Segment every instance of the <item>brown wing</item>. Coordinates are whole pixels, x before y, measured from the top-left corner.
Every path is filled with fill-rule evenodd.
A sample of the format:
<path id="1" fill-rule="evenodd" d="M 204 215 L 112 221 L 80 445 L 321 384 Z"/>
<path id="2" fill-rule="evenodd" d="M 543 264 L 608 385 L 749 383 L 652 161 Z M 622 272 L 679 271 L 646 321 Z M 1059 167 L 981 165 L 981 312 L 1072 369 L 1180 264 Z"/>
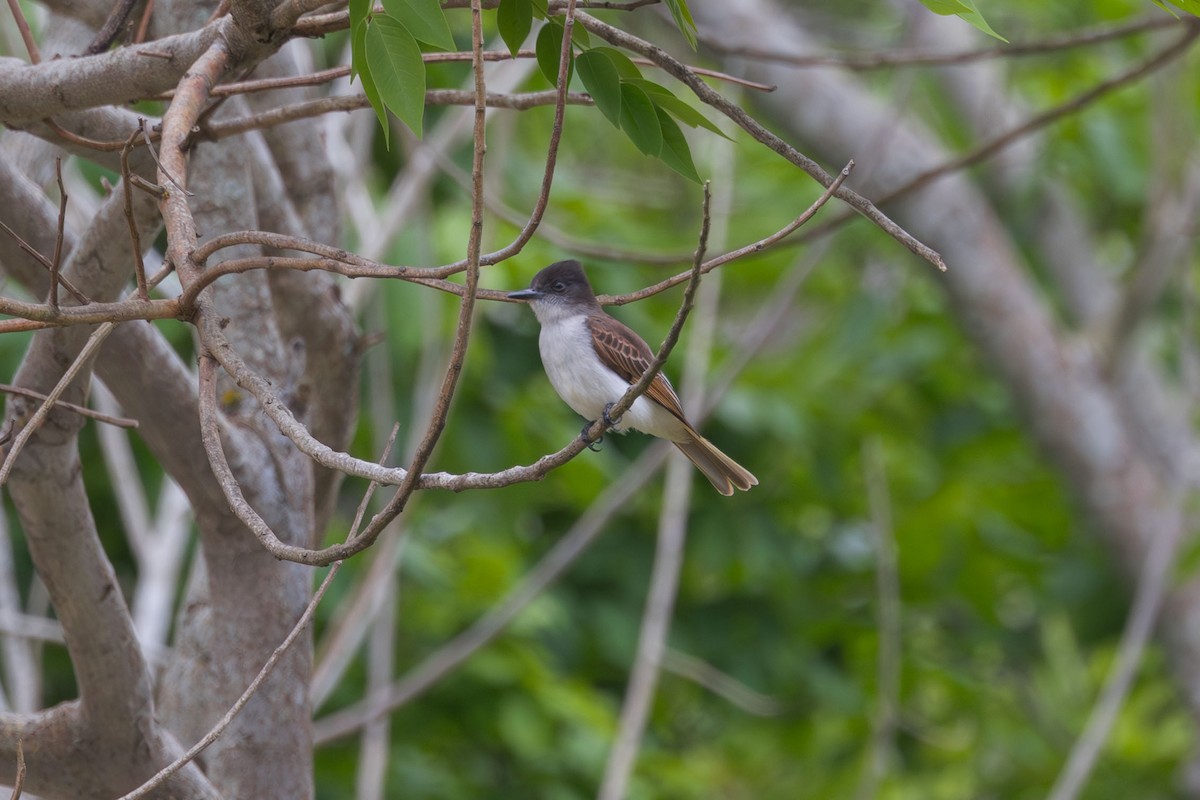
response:
<path id="1" fill-rule="evenodd" d="M 654 356 L 647 344 L 630 328 L 607 314 L 599 313 L 590 315 L 587 320 L 596 351 L 602 362 L 630 384 L 636 383 L 649 367 Z M 661 371 L 654 377 L 645 394 L 660 404 L 682 421 L 687 422 L 680 402 L 668 380 Z"/>

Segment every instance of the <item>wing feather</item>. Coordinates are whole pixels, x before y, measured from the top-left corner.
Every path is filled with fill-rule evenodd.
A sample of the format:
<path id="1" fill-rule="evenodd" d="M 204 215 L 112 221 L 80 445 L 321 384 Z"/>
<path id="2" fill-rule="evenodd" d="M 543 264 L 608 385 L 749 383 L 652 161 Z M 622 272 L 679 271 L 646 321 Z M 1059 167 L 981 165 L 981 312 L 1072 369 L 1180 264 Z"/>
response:
<path id="1" fill-rule="evenodd" d="M 654 356 L 648 345 L 630 328 L 609 315 L 601 313 L 589 315 L 587 322 L 596 351 L 602 362 L 631 385 L 637 382 L 650 366 Z M 645 394 L 668 410 L 679 419 L 687 423 L 681 404 L 668 379 L 660 371 L 651 382 Z"/>

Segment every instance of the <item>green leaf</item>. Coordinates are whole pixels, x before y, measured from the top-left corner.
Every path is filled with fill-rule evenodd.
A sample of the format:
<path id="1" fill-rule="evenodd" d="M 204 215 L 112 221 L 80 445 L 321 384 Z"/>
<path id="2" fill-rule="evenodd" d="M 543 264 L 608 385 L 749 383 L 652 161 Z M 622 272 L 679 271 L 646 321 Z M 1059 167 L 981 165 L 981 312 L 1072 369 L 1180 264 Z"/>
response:
<path id="1" fill-rule="evenodd" d="M 674 95 L 671 91 L 660 85 L 645 79 L 632 79 L 627 82 L 635 85 L 647 92 L 656 106 L 667 111 L 681 122 L 691 127 L 702 127 L 725 138 L 730 139 L 721 129 L 688 103 Z"/>
<path id="2" fill-rule="evenodd" d="M 695 167 L 687 140 L 678 125 L 662 108 L 658 108 L 657 113 L 662 135 L 662 149 L 660 155 L 661 160 L 669 167 L 690 180 L 698 184 L 702 183 Z"/>
<path id="3" fill-rule="evenodd" d="M 562 23 L 556 19 L 549 19 L 538 33 L 535 46 L 537 61 L 543 74 L 552 85 L 557 83 L 563 37 L 565 29 Z M 571 55 L 567 76 L 568 84 L 572 74 L 574 57 Z"/>
<path id="4" fill-rule="evenodd" d="M 352 29 L 352 74 L 358 78 L 363 90 L 378 118 L 383 131 L 386 146 L 390 147 L 390 129 L 384 106 L 366 60 L 366 33 L 368 26 L 367 21 L 362 21 Z"/>
<path id="5" fill-rule="evenodd" d="M 382 0 L 382 4 L 387 14 L 403 25 L 414 38 L 435 48 L 446 51 L 454 51 L 456 46 L 447 21 L 438 0 Z"/>
<path id="6" fill-rule="evenodd" d="M 961 0 L 920 0 L 927 9 L 936 14 L 945 16 L 954 15 L 958 15 L 971 10 L 969 6 L 965 5 Z"/>
<path id="7" fill-rule="evenodd" d="M 685 0 L 664 0 L 677 26 L 693 50 L 697 50 L 696 25 Z"/>
<path id="8" fill-rule="evenodd" d="M 576 68 L 586 90 L 592 97 L 601 113 L 615 126 L 619 127 L 622 102 L 621 83 L 620 77 L 614 64 L 604 53 L 589 50 L 576 57 Z"/>
<path id="9" fill-rule="evenodd" d="M 616 49 L 608 47 L 595 47 L 590 52 L 603 54 L 611 60 L 616 68 L 622 80 L 639 79 L 642 77 L 640 70 L 625 54 Z"/>
<path id="10" fill-rule="evenodd" d="M 534 11 L 532 0 L 501 0 L 497 15 L 497 22 L 500 34 L 511 55 L 516 56 L 521 44 L 525 41 L 531 29 Z"/>
<path id="11" fill-rule="evenodd" d="M 1200 0 L 1169 0 L 1170 3 L 1188 13 L 1196 16 L 1200 16 Z M 1153 1 L 1174 15 L 1174 11 L 1165 5 L 1159 0 Z"/>
<path id="12" fill-rule="evenodd" d="M 371 9 L 371 0 L 350 0 L 349 9 L 350 28 L 352 32 L 352 51 L 351 78 L 355 77 L 360 73 L 365 55 L 363 44 L 363 37 L 365 33 L 365 24 L 367 16 Z"/>
<path id="13" fill-rule="evenodd" d="M 586 28 L 576 20 L 572 27 L 572 40 L 574 44 L 582 49 L 588 49 L 591 43 L 590 36 Z"/>
<path id="14" fill-rule="evenodd" d="M 372 8 L 372 0 L 349 0 L 349 19 L 352 32 L 358 24 L 365 21 Z"/>
<path id="15" fill-rule="evenodd" d="M 531 4 L 533 9 L 534 15 L 537 19 L 546 19 L 548 16 L 548 5 L 547 0 L 531 0 Z"/>
<path id="16" fill-rule="evenodd" d="M 621 83 L 622 104 L 621 109 L 621 128 L 640 151 L 650 156 L 659 156 L 663 145 L 663 135 L 656 108 L 644 90 L 629 83 Z"/>
<path id="17" fill-rule="evenodd" d="M 422 129 L 426 85 L 424 64 L 416 40 L 402 24 L 387 16 L 379 16 L 372 19 L 366 31 L 366 60 L 384 106 L 393 113 L 419 137 Z"/>
<path id="18" fill-rule="evenodd" d="M 984 33 L 1006 43 L 1009 41 L 995 31 L 987 22 L 977 8 L 974 0 L 960 0 L 971 9 L 971 11 L 958 15 L 963 19 Z M 1194 0 L 1185 0 L 1188 2 L 1194 2 Z"/>
<path id="19" fill-rule="evenodd" d="M 993 30 L 980 13 L 973 0 L 921 0 L 922 4 L 933 13 L 946 16 L 954 14 L 988 35 L 1005 42 L 1009 41 Z M 1183 0 L 1183 2 L 1198 2 L 1198 0 Z"/>

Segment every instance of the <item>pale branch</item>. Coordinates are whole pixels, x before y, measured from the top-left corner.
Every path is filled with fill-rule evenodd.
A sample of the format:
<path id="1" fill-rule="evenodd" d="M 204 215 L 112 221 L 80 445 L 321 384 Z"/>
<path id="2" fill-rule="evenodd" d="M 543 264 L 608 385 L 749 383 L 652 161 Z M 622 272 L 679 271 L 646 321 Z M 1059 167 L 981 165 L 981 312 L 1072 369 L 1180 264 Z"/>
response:
<path id="1" fill-rule="evenodd" d="M 261 129 L 331 113 L 346 112 L 370 108 L 370 101 L 362 94 L 313 99 L 239 118 L 201 125 L 199 135 L 201 139 L 218 140 L 252 130 Z M 555 104 L 558 94 L 552 90 L 538 92 L 511 94 L 489 93 L 486 99 L 487 107 L 515 110 L 527 110 L 535 107 Z M 469 105 L 474 102 L 470 92 L 446 89 L 432 89 L 427 91 L 424 102 L 428 105 Z M 573 92 L 568 94 L 566 102 L 571 105 L 593 105 L 592 99 L 586 94 Z"/>
<path id="2" fill-rule="evenodd" d="M 287 636 L 272 652 L 255 677 L 235 702 L 209 732 L 184 753 L 167 765 L 136 789 L 122 796 L 117 800 L 135 800 L 146 797 L 180 770 L 184 768 L 220 737 L 254 696 L 295 642 L 311 623 L 316 610 L 340 568 L 341 562 L 337 562 L 331 568 Z"/>
<path id="3" fill-rule="evenodd" d="M 41 60 L 39 49 L 31 31 L 30 27 L 18 0 L 8 0 L 8 5 L 13 17 L 32 64 L 38 64 Z"/>
<path id="4" fill-rule="evenodd" d="M 692 465 L 677 456 L 667 464 L 650 579 L 638 633 L 635 654 L 631 666 L 613 740 L 597 794 L 598 800 L 621 800 L 625 797 L 644 734 L 660 677 L 679 585 L 687 536 L 692 483 Z M 685 396 L 699 394 L 712 345 L 711 331 L 715 321 L 720 283 L 713 282 L 703 296 L 698 329 L 691 339 L 681 382 Z M 708 224 L 702 228 L 700 244 L 693 260 L 693 270 L 698 270 L 707 246 Z M 709 221 L 709 186 L 705 183 L 705 222 Z"/>
<path id="5" fill-rule="evenodd" d="M 543 220 L 538 231 L 538 238 L 569 252 L 605 260 L 652 265 L 670 265 L 689 262 L 692 256 L 686 253 L 668 254 L 651 253 L 607 246 L 577 238 Z M 525 215 L 500 200 L 491 196 L 485 191 L 485 207 L 494 215 L 515 226 L 524 226 Z M 464 190 L 469 190 L 470 178 L 451 158 L 439 153 L 436 157 L 440 169 Z"/>
<path id="6" fill-rule="evenodd" d="M 756 242 L 752 243 L 709 260 L 700 265 L 701 274 L 705 274 L 718 267 L 744 257 L 761 252 L 781 242 L 806 223 L 833 197 L 854 168 L 855 162 L 851 159 L 817 199 L 793 221 L 776 232 Z M 621 305 L 643 299 L 673 287 L 689 279 L 690 273 L 684 272 L 632 293 L 613 296 L 601 295 L 597 298 L 603 304 Z"/>
<path id="7" fill-rule="evenodd" d="M 109 49 L 116 39 L 127 20 L 138 0 L 119 0 L 112 8 L 108 17 L 85 50 L 83 55 L 94 55 Z"/>
<path id="8" fill-rule="evenodd" d="M 879 785 L 885 777 L 899 719 L 901 661 L 902 653 L 901 604 L 896 545 L 890 497 L 884 463 L 883 448 L 877 437 L 864 442 L 861 450 L 871 529 L 874 545 L 878 641 L 876 667 L 876 700 L 864 762 L 854 796 L 855 800 L 872 800 L 877 796 Z"/>
<path id="9" fill-rule="evenodd" d="M 579 20 L 588 30 L 611 44 L 645 56 L 685 85 L 703 102 L 716 108 L 736 123 L 756 140 L 804 171 L 823 186 L 828 187 L 836 180 L 815 162 L 768 130 L 741 108 L 707 85 L 685 65 L 659 47 L 586 14 L 578 14 Z M 946 266 L 941 256 L 935 251 L 915 238 L 887 216 L 872 201 L 842 186 L 835 195 L 915 254 L 945 272 Z"/>
<path id="10" fill-rule="evenodd" d="M 762 717 L 774 717 L 784 712 L 784 705 L 776 698 L 753 689 L 709 663 L 689 654 L 668 647 L 663 655 L 662 668 L 675 675 L 693 682 L 749 714 Z"/>
<path id="11" fill-rule="evenodd" d="M 68 410 L 83 416 L 118 427 L 127 428 L 138 428 L 138 420 L 110 415 L 84 406 L 60 400 L 55 400 L 54 405 Z M 43 401 L 50 399 L 45 394 L 23 387 L 0 383 L 0 393 L 15 394 Z"/>
<path id="12" fill-rule="evenodd" d="M 1116 25 L 1102 25 L 1050 36 L 1042 39 L 948 52 L 925 50 L 878 50 L 863 54 L 822 54 L 806 55 L 748 46 L 730 46 L 718 37 L 708 35 L 702 28 L 699 37 L 707 48 L 722 55 L 801 67 L 835 67 L 855 71 L 866 71 L 906 66 L 950 66 L 974 63 L 982 60 L 1051 54 L 1078 47 L 1090 46 L 1182 24 L 1183 20 L 1163 15 L 1158 15 Z"/>
<path id="13" fill-rule="evenodd" d="M 215 86 L 211 93 L 213 97 L 222 97 L 236 94 L 260 92 L 286 88 L 320 85 L 350 75 L 350 66 L 338 66 L 306 75 L 296 75 L 283 77 L 252 79 Z M 763 92 L 774 91 L 777 87 L 715 70 L 689 65 L 689 69 L 700 75 L 724 82 Z M 515 56 L 506 50 L 485 50 L 481 56 L 485 62 L 509 62 L 515 59 L 535 59 L 537 53 L 533 50 L 522 49 Z M 471 53 L 468 51 L 422 53 L 422 59 L 425 64 L 471 61 Z M 633 63 L 643 66 L 656 66 L 646 58 L 635 58 Z M 174 94 L 171 90 L 152 99 L 168 99 Z"/>
<path id="14" fill-rule="evenodd" d="M 148 47 L 137 46 L 120 48 L 92 56 L 48 61 L 31 67 L 13 58 L 0 58 L 0 122 L 16 128 L 69 111 L 111 105 L 119 106 L 160 93 L 174 86 L 200 55 L 207 51 L 214 41 L 234 39 L 234 26 L 231 20 L 224 18 L 197 31 L 167 37 L 153 42 L 153 55 Z"/>
<path id="15" fill-rule="evenodd" d="M 1200 35 L 1200 19 L 1192 18 L 1183 23 L 1184 31 L 1174 42 L 1131 68 L 1086 90 L 1066 102 L 1034 115 L 1023 123 L 979 145 L 967 152 L 919 175 L 879 199 L 880 204 L 890 202 L 900 196 L 918 190 L 944 175 L 961 170 L 992 156 L 1015 141 L 1062 118 L 1076 113 L 1111 93 L 1145 77 L 1186 53 Z"/>
<path id="16" fill-rule="evenodd" d="M 347 736 L 412 701 L 453 672 L 477 652 L 498 637 L 514 619 L 575 563 L 599 537 L 606 525 L 650 480 L 662 466 L 670 449 L 666 442 L 655 442 L 621 473 L 620 478 L 606 488 L 589 508 L 506 596 L 468 627 L 427 656 L 391 685 L 372 693 L 349 706 L 318 719 L 314 727 L 314 742 L 319 745 Z"/>
<path id="17" fill-rule="evenodd" d="M 1176 481 L 1159 512 L 1161 528 L 1156 531 L 1138 571 L 1137 584 L 1132 605 L 1124 626 L 1115 660 L 1085 724 L 1051 790 L 1048 800 L 1075 800 L 1083 789 L 1097 762 L 1135 678 L 1146 647 L 1152 635 L 1170 584 L 1170 575 L 1181 540 L 1189 528 L 1184 519 L 1184 507 L 1189 494 L 1194 488 L 1194 476 Z"/>
<path id="18" fill-rule="evenodd" d="M 364 532 L 364 539 L 374 539 L 404 508 L 409 498 L 418 487 L 420 477 L 443 431 L 458 383 L 470 338 L 481 267 L 480 260 L 484 220 L 483 195 L 486 142 L 486 80 L 482 57 L 483 48 L 482 11 L 480 0 L 471 0 L 471 18 L 474 90 L 474 107 L 472 160 L 471 223 L 467 242 L 465 286 L 450 357 L 426 431 L 411 458 L 405 479 L 382 511 L 374 516 Z M 564 61 L 570 44 L 571 23 L 574 11 L 573 0 L 567 11 L 567 25 L 563 37 Z M 560 104 L 565 101 L 566 81 L 560 70 Z"/>
<path id="19" fill-rule="evenodd" d="M 240 712 L 264 683 L 282 658 L 311 623 L 317 608 L 340 570 L 344 561 L 335 561 L 285 638 L 272 652 L 248 686 L 223 716 L 205 735 L 183 754 L 133 791 L 126 794 L 119 800 L 135 800 L 147 796 L 174 774 L 196 758 L 225 732 Z M 378 484 L 371 483 L 360 502 L 347 537 L 347 543 L 358 536 L 363 515 Z M 380 466 L 388 459 L 399 430 L 398 425 L 394 425 L 379 462 Z"/>
<path id="20" fill-rule="evenodd" d="M 23 426 L 5 453 L 4 461 L 0 466 L 0 487 L 7 483 L 17 460 L 27 443 L 58 404 L 62 395 L 79 374 L 90 369 L 91 358 L 115 327 L 115 323 L 103 323 L 89 338 L 84 347 L 80 350 L 51 391 L 47 393 L 35 413 L 24 421 Z"/>
<path id="21" fill-rule="evenodd" d="M 950 158 L 935 166 L 917 174 L 899 186 L 886 191 L 876 202 L 881 205 L 892 203 L 921 189 L 941 178 L 987 160 L 1013 144 L 1066 117 L 1079 112 L 1110 94 L 1160 69 L 1186 53 L 1200 33 L 1200 20 L 1193 19 L 1184 23 L 1186 29 L 1176 41 L 1125 71 L 1092 87 L 1062 103 L 1035 114 L 1019 125 L 980 144 L 963 154 Z M 800 244 L 828 234 L 854 219 L 854 213 L 843 212 L 812 228 L 792 242 Z"/>

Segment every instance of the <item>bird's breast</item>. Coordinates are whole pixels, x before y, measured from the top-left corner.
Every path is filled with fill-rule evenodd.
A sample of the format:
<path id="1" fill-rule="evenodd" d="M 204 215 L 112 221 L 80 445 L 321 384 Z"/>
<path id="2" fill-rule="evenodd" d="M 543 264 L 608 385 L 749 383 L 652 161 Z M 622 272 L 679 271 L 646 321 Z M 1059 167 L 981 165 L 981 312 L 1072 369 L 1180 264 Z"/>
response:
<path id="1" fill-rule="evenodd" d="M 602 363 L 595 353 L 591 332 L 586 323 L 586 316 L 582 315 L 543 324 L 539 339 L 540 354 L 549 380 L 560 397 L 579 415 L 591 421 L 599 418 L 607 405 L 620 399 L 630 384 Z M 614 430 L 632 428 L 676 441 L 688 438 L 687 433 L 677 419 L 661 406 L 645 397 L 639 397 Z"/>

